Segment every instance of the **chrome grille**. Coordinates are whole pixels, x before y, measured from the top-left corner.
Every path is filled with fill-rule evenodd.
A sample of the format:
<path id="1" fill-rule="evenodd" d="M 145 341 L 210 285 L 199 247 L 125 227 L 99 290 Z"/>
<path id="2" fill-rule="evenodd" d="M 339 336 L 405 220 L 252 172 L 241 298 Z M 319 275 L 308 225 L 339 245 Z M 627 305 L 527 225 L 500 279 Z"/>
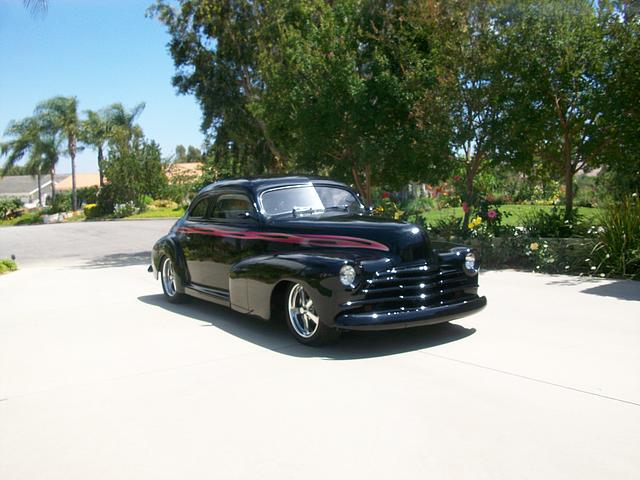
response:
<path id="1" fill-rule="evenodd" d="M 413 266 L 397 267 L 375 273 L 371 278 L 367 279 L 361 291 L 363 298 L 349 302 L 343 306 L 357 311 L 370 312 L 387 311 L 434 307 L 457 303 L 477 297 L 474 290 L 477 286 L 477 276 L 471 278 L 465 274 L 461 267 L 415 265 Z"/>

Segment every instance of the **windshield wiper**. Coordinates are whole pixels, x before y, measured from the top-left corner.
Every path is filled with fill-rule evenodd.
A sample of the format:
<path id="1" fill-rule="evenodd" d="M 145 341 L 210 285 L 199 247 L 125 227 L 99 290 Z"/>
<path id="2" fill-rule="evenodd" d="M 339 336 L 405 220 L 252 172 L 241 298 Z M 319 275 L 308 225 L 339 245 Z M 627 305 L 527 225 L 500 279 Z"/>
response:
<path id="1" fill-rule="evenodd" d="M 291 212 L 294 217 L 295 217 L 299 214 L 303 213 L 312 214 L 316 212 L 323 211 L 319 209 L 317 210 L 316 210 L 312 207 L 293 207 Z"/>
<path id="2" fill-rule="evenodd" d="M 341 210 L 347 212 L 349 211 L 349 206 L 345 204 L 346 205 L 337 205 L 326 207 L 324 208 L 325 212 L 327 210 Z"/>

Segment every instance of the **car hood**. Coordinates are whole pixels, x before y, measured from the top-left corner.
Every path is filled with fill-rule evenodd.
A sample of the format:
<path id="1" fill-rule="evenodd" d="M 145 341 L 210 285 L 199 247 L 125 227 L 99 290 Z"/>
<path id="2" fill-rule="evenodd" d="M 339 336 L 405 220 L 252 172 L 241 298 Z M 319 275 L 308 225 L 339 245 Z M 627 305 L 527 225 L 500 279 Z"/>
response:
<path id="1" fill-rule="evenodd" d="M 313 246 L 322 246 L 324 242 L 331 247 L 357 248 L 387 252 L 391 255 L 396 256 L 403 262 L 411 262 L 430 258 L 432 251 L 428 236 L 423 229 L 413 224 L 370 216 L 356 215 L 338 215 L 336 216 L 310 216 L 295 218 L 280 219 L 276 221 L 270 222 L 270 231 L 288 234 L 301 235 L 313 240 Z"/>

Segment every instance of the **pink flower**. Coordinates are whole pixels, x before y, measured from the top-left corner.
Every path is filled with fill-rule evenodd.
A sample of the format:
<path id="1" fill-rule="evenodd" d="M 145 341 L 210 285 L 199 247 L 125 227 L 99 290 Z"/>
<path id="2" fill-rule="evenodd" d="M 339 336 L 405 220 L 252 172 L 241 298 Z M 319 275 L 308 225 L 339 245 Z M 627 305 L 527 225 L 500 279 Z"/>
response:
<path id="1" fill-rule="evenodd" d="M 488 211 L 487 215 L 489 219 L 495 219 L 497 216 L 497 212 L 494 210 L 492 209 Z"/>
<path id="2" fill-rule="evenodd" d="M 466 213 L 469 211 L 469 206 L 467 202 L 463 202 L 462 205 L 463 212 Z"/>
<path id="3" fill-rule="evenodd" d="M 457 175 L 453 177 L 454 181 L 459 182 L 461 179 L 462 178 L 458 175 Z"/>

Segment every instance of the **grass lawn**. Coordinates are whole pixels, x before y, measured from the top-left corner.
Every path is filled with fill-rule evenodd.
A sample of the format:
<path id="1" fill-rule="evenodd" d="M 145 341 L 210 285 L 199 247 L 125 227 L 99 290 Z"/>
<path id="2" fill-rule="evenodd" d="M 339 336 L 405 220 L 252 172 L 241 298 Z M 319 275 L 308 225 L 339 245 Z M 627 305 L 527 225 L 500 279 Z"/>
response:
<path id="1" fill-rule="evenodd" d="M 524 217 L 536 211 L 543 210 L 550 212 L 553 207 L 548 205 L 533 205 L 512 204 L 500 206 L 500 211 L 511 215 L 503 220 L 503 224 L 513 226 L 521 226 L 521 222 Z M 451 207 L 442 209 L 429 211 L 425 216 L 427 223 L 435 223 L 439 220 L 448 218 L 454 216 L 459 218 L 463 217 L 463 211 L 461 207 Z M 578 207 L 577 211 L 583 218 L 586 223 L 593 222 L 596 220 L 600 212 L 599 208 Z"/>
<path id="2" fill-rule="evenodd" d="M 178 218 L 182 216 L 184 212 L 184 209 L 180 208 L 173 209 L 169 208 L 150 208 L 144 212 L 132 215 L 125 219 L 133 219 L 156 218 Z"/>
<path id="3" fill-rule="evenodd" d="M 0 226 L 28 225 L 34 224 L 38 224 L 43 223 L 40 212 L 28 212 L 20 216 L 9 219 L 4 220 L 0 220 Z"/>

